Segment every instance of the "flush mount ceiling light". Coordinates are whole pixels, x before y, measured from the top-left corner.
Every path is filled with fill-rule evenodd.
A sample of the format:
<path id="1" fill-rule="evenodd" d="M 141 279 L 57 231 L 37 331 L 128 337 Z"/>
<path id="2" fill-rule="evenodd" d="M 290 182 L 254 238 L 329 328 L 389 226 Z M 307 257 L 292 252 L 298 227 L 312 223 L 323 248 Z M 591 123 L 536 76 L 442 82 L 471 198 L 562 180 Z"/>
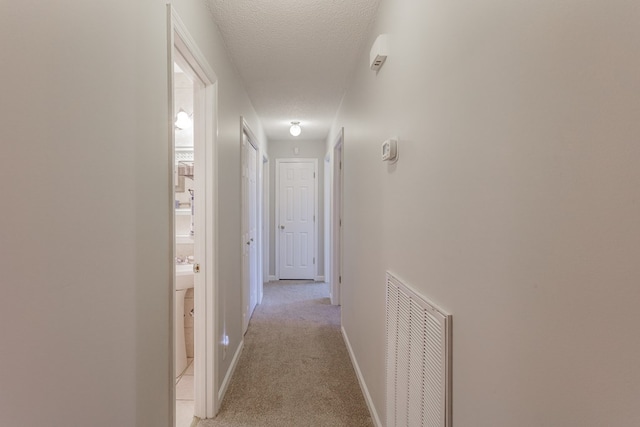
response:
<path id="1" fill-rule="evenodd" d="M 300 135 L 301 131 L 301 127 L 299 125 L 300 122 L 296 121 L 292 121 L 291 124 L 290 131 L 291 135 L 296 136 Z"/>
<path id="2" fill-rule="evenodd" d="M 179 129 L 181 130 L 189 128 L 192 126 L 192 121 L 190 115 L 187 113 L 182 109 L 180 109 L 176 116 L 175 126 Z"/>

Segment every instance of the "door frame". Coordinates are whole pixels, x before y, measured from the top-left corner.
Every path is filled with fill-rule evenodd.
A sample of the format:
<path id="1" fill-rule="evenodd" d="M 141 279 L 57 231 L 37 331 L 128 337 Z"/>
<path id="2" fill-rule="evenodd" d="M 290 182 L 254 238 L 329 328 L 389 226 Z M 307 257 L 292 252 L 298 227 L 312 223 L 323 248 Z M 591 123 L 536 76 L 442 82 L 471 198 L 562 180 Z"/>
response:
<path id="1" fill-rule="evenodd" d="M 255 206 L 256 210 L 256 279 L 256 303 L 260 303 L 262 292 L 262 266 L 260 261 L 262 257 L 262 175 L 262 153 L 257 139 L 248 124 L 245 118 L 241 115 L 240 119 L 241 175 L 241 247 L 244 252 L 246 244 L 245 239 L 244 218 L 246 206 L 245 205 L 245 195 L 243 189 L 244 175 L 243 164 L 243 158 L 244 154 L 242 146 L 245 132 L 247 135 L 247 141 L 256 151 L 256 202 Z M 244 264 L 244 256 L 241 252 L 242 266 L 241 276 L 242 288 L 242 296 L 243 312 L 246 305 L 245 298 L 250 298 L 251 286 L 249 282 L 249 289 L 245 289 L 245 279 L 250 272 Z M 248 313 L 243 318 L 243 333 L 246 333 L 250 317 L 252 313 Z"/>
<path id="2" fill-rule="evenodd" d="M 198 155 L 204 158 L 203 194 L 204 218 L 204 257 L 199 262 L 203 275 L 203 287 L 194 287 L 194 311 L 199 314 L 194 319 L 194 416 L 201 418 L 211 418 L 215 416 L 220 406 L 220 400 L 216 390 L 219 377 L 217 359 L 219 340 L 215 339 L 218 333 L 217 306 L 220 302 L 217 275 L 217 237 L 215 209 L 216 192 L 217 128 L 218 124 L 217 115 L 218 79 L 183 22 L 173 7 L 168 3 L 167 8 L 168 42 L 169 110 L 170 156 L 169 167 L 171 179 L 170 191 L 173 199 L 174 183 L 173 183 L 175 156 L 174 120 L 175 116 L 173 94 L 174 83 L 173 79 L 174 49 L 179 52 L 204 84 L 204 88 L 194 95 L 194 114 L 196 109 L 202 112 L 202 152 Z M 175 293 L 172 282 L 170 297 L 170 341 L 171 345 L 169 377 L 172 421 L 171 425 L 175 425 L 175 367 L 174 363 L 175 347 L 173 328 L 175 321 L 174 305 Z M 171 260 L 173 276 L 175 279 L 175 252 Z M 197 139 L 194 143 L 194 153 L 198 143 Z M 172 223 L 172 239 L 174 226 Z"/>
<path id="3" fill-rule="evenodd" d="M 343 259 L 342 255 L 343 251 L 343 228 L 342 224 L 343 210 L 344 158 L 344 126 L 340 131 L 331 149 L 331 165 L 332 169 L 331 180 L 331 196 L 330 245 L 331 261 L 330 263 L 331 303 L 335 305 L 341 305 L 341 290 Z"/>
<path id="4" fill-rule="evenodd" d="M 279 215 L 280 199 L 280 165 L 284 163 L 312 163 L 314 166 L 314 194 L 314 238 L 313 257 L 318 261 L 318 244 L 319 222 L 318 207 L 319 203 L 318 186 L 318 181 L 319 177 L 318 170 L 318 158 L 277 158 L 275 168 L 275 221 L 274 225 L 275 253 L 275 272 L 276 280 L 280 280 L 280 234 L 276 232 L 280 221 Z M 313 281 L 318 277 L 318 267 L 319 263 L 315 261 L 314 268 Z"/>

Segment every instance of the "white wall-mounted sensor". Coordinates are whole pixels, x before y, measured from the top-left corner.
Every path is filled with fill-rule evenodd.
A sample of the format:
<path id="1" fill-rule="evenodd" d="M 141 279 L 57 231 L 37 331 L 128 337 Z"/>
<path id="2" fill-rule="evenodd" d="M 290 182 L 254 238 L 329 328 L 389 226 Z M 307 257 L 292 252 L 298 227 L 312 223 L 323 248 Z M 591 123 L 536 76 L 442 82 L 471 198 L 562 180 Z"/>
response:
<path id="1" fill-rule="evenodd" d="M 398 140 L 396 139 L 388 139 L 382 143 L 381 151 L 382 155 L 382 161 L 396 161 L 398 154 L 398 146 L 397 148 Z"/>
<path id="2" fill-rule="evenodd" d="M 388 55 L 388 34 L 380 34 L 376 39 L 371 49 L 370 54 L 370 66 L 372 70 L 377 71 L 381 68 L 386 59 Z"/>

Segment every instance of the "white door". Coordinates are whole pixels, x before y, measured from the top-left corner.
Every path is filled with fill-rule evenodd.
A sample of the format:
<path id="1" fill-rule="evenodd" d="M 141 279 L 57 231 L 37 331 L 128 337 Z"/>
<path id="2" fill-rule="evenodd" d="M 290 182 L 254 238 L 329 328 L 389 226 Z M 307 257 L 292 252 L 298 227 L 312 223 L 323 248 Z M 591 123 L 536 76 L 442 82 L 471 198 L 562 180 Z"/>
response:
<path id="1" fill-rule="evenodd" d="M 262 166 L 262 239 L 263 244 L 262 249 L 262 254 L 260 257 L 262 261 L 262 271 L 263 273 L 261 279 L 263 283 L 269 281 L 270 251 L 269 245 L 270 239 L 270 231 L 269 227 L 270 221 L 269 215 L 270 209 L 270 190 L 269 173 L 270 169 L 268 157 L 264 154 Z M 263 296 L 263 286 L 259 286 L 258 293 L 258 303 L 261 303 Z"/>
<path id="2" fill-rule="evenodd" d="M 343 151 L 344 129 L 342 129 L 333 151 L 333 175 L 331 229 L 331 250 L 332 254 L 331 259 L 331 303 L 335 305 L 340 305 L 340 298 L 342 278 L 342 241 L 343 237 L 342 228 L 343 196 Z"/>
<path id="3" fill-rule="evenodd" d="M 252 144 L 248 144 L 249 149 L 248 151 L 249 157 L 248 161 L 249 171 L 249 201 L 248 205 L 249 215 L 249 256 L 250 260 L 249 264 L 250 268 L 249 274 L 250 280 L 249 305 L 249 313 L 252 314 L 257 304 L 258 298 L 258 231 L 258 223 L 257 219 L 258 207 L 257 166 L 257 150 Z"/>
<path id="4" fill-rule="evenodd" d="M 258 298 L 258 260 L 257 239 L 258 219 L 257 211 L 258 207 L 257 174 L 257 151 L 249 139 L 246 133 L 243 133 L 242 149 L 243 173 L 243 213 L 243 325 L 245 333 L 251 316 L 257 304 Z"/>
<path id="5" fill-rule="evenodd" d="M 327 154 L 324 164 L 324 183 L 323 187 L 324 191 L 324 209 L 323 213 L 324 225 L 324 236 L 321 237 L 324 239 L 324 272 L 325 282 L 331 283 L 331 184 L 332 172 L 330 159 L 331 159 L 329 154 Z M 333 290 L 330 286 L 329 291 L 329 295 L 332 302 L 333 302 Z"/>
<path id="6" fill-rule="evenodd" d="M 315 261 L 316 231 L 315 217 L 317 184 L 316 179 L 317 160 L 290 159 L 280 159 L 277 163 L 278 194 L 277 217 L 278 223 L 276 224 L 279 242 L 279 255 L 278 259 L 280 279 L 315 279 L 316 271 Z"/>

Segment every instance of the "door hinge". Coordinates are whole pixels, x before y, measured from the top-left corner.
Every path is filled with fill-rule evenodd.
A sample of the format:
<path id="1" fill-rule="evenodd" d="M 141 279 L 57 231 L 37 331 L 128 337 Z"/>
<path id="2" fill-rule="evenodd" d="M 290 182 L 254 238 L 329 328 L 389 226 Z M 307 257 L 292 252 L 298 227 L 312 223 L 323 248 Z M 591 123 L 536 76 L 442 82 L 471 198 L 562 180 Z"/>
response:
<path id="1" fill-rule="evenodd" d="M 316 178 L 316 174 L 315 171 L 313 174 L 313 178 Z"/>
<path id="2" fill-rule="evenodd" d="M 342 278 L 343 277 L 339 276 L 339 281 L 340 285 L 342 282 Z"/>
<path id="3" fill-rule="evenodd" d="M 313 259 L 313 264 L 315 264 L 315 256 Z"/>
<path id="4" fill-rule="evenodd" d="M 316 217 L 315 219 L 315 215 L 313 215 L 313 220 L 315 223 Z"/>
<path id="5" fill-rule="evenodd" d="M 342 162 L 340 162 L 339 167 L 341 171 L 342 169 Z"/>
<path id="6" fill-rule="evenodd" d="M 339 223 L 340 228 L 342 225 L 342 221 L 340 218 Z"/>

